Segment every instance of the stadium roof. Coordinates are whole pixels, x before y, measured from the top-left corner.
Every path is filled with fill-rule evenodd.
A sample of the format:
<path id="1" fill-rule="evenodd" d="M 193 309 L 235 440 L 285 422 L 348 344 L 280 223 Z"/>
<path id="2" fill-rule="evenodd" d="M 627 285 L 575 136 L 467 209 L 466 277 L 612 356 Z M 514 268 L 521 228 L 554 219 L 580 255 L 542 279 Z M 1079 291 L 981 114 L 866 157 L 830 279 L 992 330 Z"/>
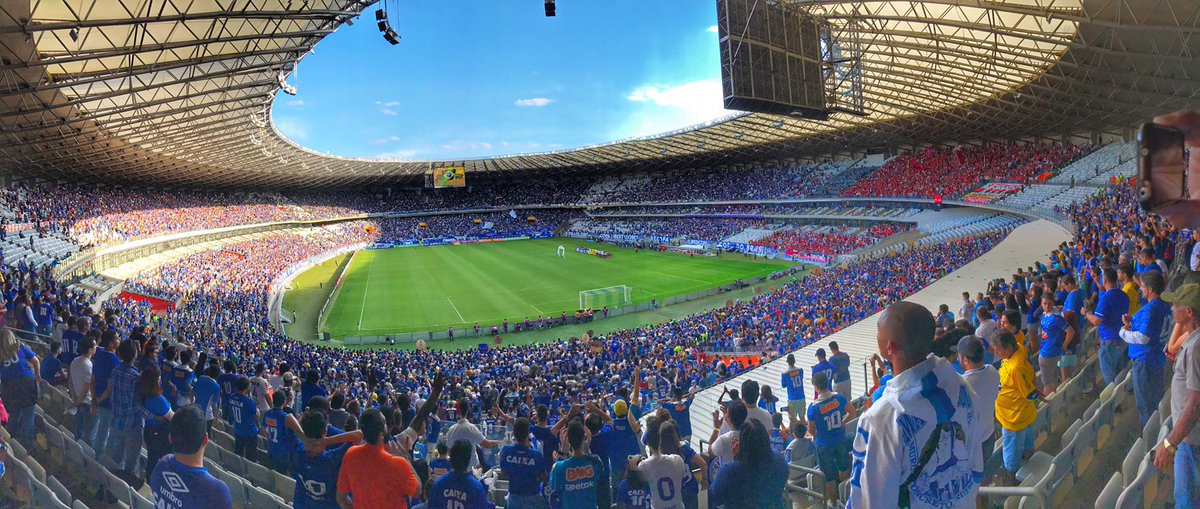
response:
<path id="1" fill-rule="evenodd" d="M 811 155 L 921 142 L 1001 138 L 1133 126 L 1151 115 L 1195 104 L 1200 91 L 1200 2 L 1189 0 L 1007 0 L 877 1 L 800 0 L 844 33 L 862 37 L 865 117 L 836 114 L 826 123 L 759 114 L 739 115 L 683 131 L 570 150 L 460 161 L 409 162 L 340 158 L 309 151 L 281 137 L 270 120 L 270 105 L 283 79 L 315 44 L 375 1 L 331 0 L 0 0 L 0 171 L 37 178 L 150 185 L 243 186 L 253 187 L 354 185 L 390 182 L 424 173 L 432 166 L 465 165 L 469 172 L 600 171 L 616 168 L 679 168 Z"/>

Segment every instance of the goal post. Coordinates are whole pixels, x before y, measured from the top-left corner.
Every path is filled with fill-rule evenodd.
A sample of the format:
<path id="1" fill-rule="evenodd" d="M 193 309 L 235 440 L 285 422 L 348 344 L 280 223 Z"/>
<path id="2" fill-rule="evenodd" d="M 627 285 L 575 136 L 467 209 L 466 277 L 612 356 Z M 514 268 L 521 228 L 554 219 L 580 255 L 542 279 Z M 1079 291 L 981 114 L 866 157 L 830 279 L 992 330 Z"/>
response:
<path id="1" fill-rule="evenodd" d="M 602 288 L 579 291 L 580 309 L 599 309 L 605 307 L 617 307 L 632 304 L 632 287 L 625 285 L 619 285 Z"/>

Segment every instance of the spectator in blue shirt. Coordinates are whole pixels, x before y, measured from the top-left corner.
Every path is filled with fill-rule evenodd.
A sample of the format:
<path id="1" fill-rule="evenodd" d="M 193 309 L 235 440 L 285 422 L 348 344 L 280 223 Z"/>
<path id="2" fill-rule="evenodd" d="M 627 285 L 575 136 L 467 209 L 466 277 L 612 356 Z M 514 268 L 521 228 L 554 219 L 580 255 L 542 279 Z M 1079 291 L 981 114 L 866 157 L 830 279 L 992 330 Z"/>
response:
<path id="1" fill-rule="evenodd" d="M 52 341 L 50 345 L 50 354 L 46 359 L 42 361 L 40 369 L 40 377 L 48 383 L 52 385 L 59 385 L 66 382 L 67 377 L 63 362 L 58 357 L 62 350 L 60 342 L 56 341 Z"/>
<path id="2" fill-rule="evenodd" d="M 470 459 L 474 452 L 473 448 L 470 443 L 464 440 L 459 440 L 450 446 L 450 460 L 452 467 L 452 471 L 438 479 L 434 482 L 427 505 L 428 509 L 485 509 L 489 507 L 486 490 L 478 480 L 469 473 Z"/>
<path id="3" fill-rule="evenodd" d="M 28 347 L 20 343 L 11 329 L 5 328 L 0 331 L 0 398 L 10 415 L 10 419 L 6 428 L 19 442 L 32 445 L 34 429 L 34 416 L 37 399 L 37 379 L 35 373 L 40 372 L 40 360 Z"/>
<path id="4" fill-rule="evenodd" d="M 1065 376 L 1066 367 L 1062 366 L 1060 362 L 1064 354 L 1064 350 L 1069 347 L 1075 341 L 1075 331 L 1056 309 L 1054 296 L 1047 292 L 1042 296 L 1043 317 L 1040 324 L 1041 338 L 1038 363 L 1044 396 L 1055 392 Z"/>
<path id="5" fill-rule="evenodd" d="M 848 354 L 840 350 L 838 343 L 835 341 L 830 341 L 829 346 L 831 353 L 830 362 L 835 368 L 835 375 L 833 381 L 834 392 L 840 394 L 848 400 L 852 399 L 852 390 L 850 370 L 850 365 L 851 361 Z M 953 323 L 953 315 L 950 315 L 952 325 Z"/>
<path id="6" fill-rule="evenodd" d="M 1144 426 L 1157 407 L 1165 392 L 1164 370 L 1166 363 L 1163 336 L 1166 319 L 1171 313 L 1171 306 L 1160 300 L 1160 294 L 1166 285 L 1161 271 L 1150 270 L 1142 273 L 1139 277 L 1142 293 L 1148 301 L 1131 318 L 1127 315 L 1123 316 L 1123 325 L 1119 335 L 1129 346 L 1129 355 L 1132 361 L 1131 375 L 1137 409 L 1141 425 Z"/>
<path id="7" fill-rule="evenodd" d="M 669 400 L 665 400 L 660 403 L 661 408 L 666 410 L 670 415 L 671 419 L 677 423 L 679 432 L 683 437 L 683 441 L 690 441 L 692 432 L 690 421 L 690 409 L 694 399 L 695 393 L 685 394 L 685 389 L 681 387 L 675 387 L 673 390 L 673 398 Z"/>
<path id="8" fill-rule="evenodd" d="M 216 380 L 220 375 L 220 369 L 213 361 L 197 380 L 193 388 L 195 399 L 194 403 L 205 418 L 207 425 L 206 431 L 211 433 L 212 423 L 216 416 L 219 406 L 220 387 Z M 201 371 L 205 367 L 197 365 L 197 369 Z"/>
<path id="9" fill-rule="evenodd" d="M 1119 287 L 1117 272 L 1114 268 L 1109 267 L 1102 270 L 1104 292 L 1100 294 L 1096 310 L 1084 316 L 1090 324 L 1098 326 L 1100 344 L 1099 361 L 1102 375 L 1106 384 L 1111 384 L 1123 368 L 1126 359 L 1125 342 L 1121 340 L 1119 333 L 1123 324 L 1122 317 L 1128 313 L 1130 302 L 1128 297 Z"/>
<path id="10" fill-rule="evenodd" d="M 501 472 L 508 478 L 509 486 L 505 507 L 515 509 L 546 509 L 546 503 L 539 484 L 547 479 L 548 467 L 541 453 L 531 447 L 530 423 L 527 418 L 521 417 L 516 419 L 513 425 L 513 439 L 515 443 L 504 447 L 500 452 L 498 461 Z"/>
<path id="11" fill-rule="evenodd" d="M 136 395 L 136 386 L 140 373 L 133 365 L 136 355 L 135 348 L 132 342 L 127 340 L 120 343 L 117 354 L 122 363 L 113 370 L 110 383 L 113 416 L 111 430 L 110 442 L 115 440 L 115 445 L 109 445 L 114 453 L 111 459 L 132 479 L 141 477 L 135 475 L 142 445 L 143 417 Z"/>
<path id="12" fill-rule="evenodd" d="M 853 418 L 854 412 L 844 397 L 831 391 L 831 381 L 827 371 L 814 372 L 812 381 L 817 393 L 817 397 L 807 410 L 806 419 L 810 424 L 808 431 L 814 439 L 819 467 L 824 475 L 826 500 L 830 502 L 837 500 L 836 484 L 847 479 L 850 465 L 849 443 L 846 438 L 843 426 L 844 421 Z"/>
<path id="13" fill-rule="evenodd" d="M 296 410 L 300 413 L 304 411 L 309 400 L 317 396 L 328 396 L 325 390 L 320 384 L 320 377 L 318 372 L 314 369 L 310 369 L 305 373 L 305 377 L 300 390 L 301 399 Z"/>
<path id="14" fill-rule="evenodd" d="M 179 354 L 179 361 L 175 366 L 172 373 L 171 385 L 174 390 L 175 399 L 171 400 L 173 408 L 178 408 L 194 401 L 193 387 L 196 380 L 196 375 L 191 367 L 191 363 L 194 352 L 189 349 L 184 349 Z"/>
<path id="15" fill-rule="evenodd" d="M 788 354 L 786 361 L 788 367 L 781 376 L 781 384 L 787 393 L 788 405 L 788 413 L 793 419 L 802 417 L 805 411 L 804 376 L 803 369 L 796 367 L 796 360 L 794 354 Z"/>
<path id="16" fill-rule="evenodd" d="M 67 324 L 74 326 L 64 331 L 61 339 L 63 352 L 60 355 L 60 360 L 69 365 L 70 363 L 78 353 L 78 342 L 85 337 L 87 330 L 90 329 L 90 318 L 86 317 L 77 317 L 74 322 Z"/>
<path id="17" fill-rule="evenodd" d="M 173 417 L 169 425 L 170 441 L 174 454 L 167 455 L 155 464 L 148 467 L 152 472 L 147 480 L 155 507 L 161 509 L 189 509 L 194 508 L 217 509 L 232 509 L 232 498 L 228 487 L 221 481 L 213 477 L 204 467 L 204 451 L 208 441 L 205 431 L 206 424 L 203 415 L 192 405 L 181 408 Z"/>
<path id="18" fill-rule="evenodd" d="M 835 374 L 836 370 L 832 363 L 828 362 L 825 349 L 823 348 L 817 348 L 815 355 L 818 361 L 811 369 L 811 376 L 815 378 L 816 374 L 820 372 L 827 373 L 829 380 L 832 380 Z M 814 390 L 814 394 L 817 394 L 816 390 Z"/>
<path id="19" fill-rule="evenodd" d="M 299 424 L 303 434 L 308 440 L 303 446 L 300 441 L 293 440 L 290 463 L 295 481 L 293 503 L 294 509 L 341 509 L 336 499 L 336 484 L 342 461 L 350 446 L 361 441 L 363 432 L 357 431 L 342 434 L 328 439 L 327 434 L 330 427 L 326 412 L 318 410 L 308 410 L 301 416 Z M 281 390 L 274 394 L 282 394 Z"/>
<path id="20" fill-rule="evenodd" d="M 268 464 L 272 469 L 285 475 L 291 471 L 290 459 L 296 440 L 294 433 L 288 428 L 287 421 L 290 414 L 283 410 L 286 400 L 286 394 L 282 391 L 277 391 L 272 396 L 272 408 L 263 415 L 263 428 L 266 433 Z"/>
<path id="21" fill-rule="evenodd" d="M 110 435 L 113 418 L 112 404 L 111 379 L 114 370 L 121 363 L 117 355 L 118 346 L 120 341 L 115 331 L 110 329 L 102 334 L 100 344 L 92 358 L 92 398 L 93 404 L 92 411 L 96 422 L 95 435 L 90 444 L 97 453 L 106 453 L 111 458 L 116 458 L 116 453 L 112 446 L 116 445 L 117 440 L 110 440 Z"/>
<path id="22" fill-rule="evenodd" d="M 259 427 L 257 421 L 258 412 L 256 403 L 249 397 L 250 383 L 247 377 L 239 377 L 236 383 L 234 395 L 229 400 L 229 420 L 234 425 L 235 453 L 251 461 L 257 461 Z"/>
<path id="23" fill-rule="evenodd" d="M 163 395 L 159 371 L 153 367 L 149 367 L 138 375 L 136 391 L 136 398 L 140 403 L 144 421 L 143 439 L 147 454 L 147 477 L 151 474 L 154 467 L 160 459 L 170 452 L 170 444 L 168 436 L 169 423 L 173 415 L 170 403 Z"/>

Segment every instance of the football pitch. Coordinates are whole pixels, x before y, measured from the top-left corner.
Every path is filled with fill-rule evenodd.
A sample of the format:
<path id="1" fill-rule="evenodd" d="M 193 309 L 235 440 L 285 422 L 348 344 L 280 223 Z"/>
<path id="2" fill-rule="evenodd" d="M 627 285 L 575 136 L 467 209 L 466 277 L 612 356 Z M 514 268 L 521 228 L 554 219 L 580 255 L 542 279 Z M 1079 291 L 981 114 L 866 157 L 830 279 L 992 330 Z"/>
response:
<path id="1" fill-rule="evenodd" d="M 465 332 L 478 322 L 485 330 L 507 319 L 512 323 L 542 316 L 560 316 L 564 311 L 571 315 L 579 308 L 579 291 L 619 285 L 632 286 L 632 301 L 639 303 L 692 293 L 728 284 L 735 280 L 764 276 L 792 265 L 785 262 L 760 259 L 754 260 L 738 255 L 711 257 L 640 251 L 568 239 L 544 239 L 452 246 L 414 247 L 359 251 L 345 270 L 341 286 L 335 290 L 325 316 L 321 317 L 319 330 L 337 338 L 453 329 Z M 603 259 L 573 251 L 577 244 L 612 252 L 612 259 Z M 568 247 L 565 259 L 555 255 L 559 244 Z"/>

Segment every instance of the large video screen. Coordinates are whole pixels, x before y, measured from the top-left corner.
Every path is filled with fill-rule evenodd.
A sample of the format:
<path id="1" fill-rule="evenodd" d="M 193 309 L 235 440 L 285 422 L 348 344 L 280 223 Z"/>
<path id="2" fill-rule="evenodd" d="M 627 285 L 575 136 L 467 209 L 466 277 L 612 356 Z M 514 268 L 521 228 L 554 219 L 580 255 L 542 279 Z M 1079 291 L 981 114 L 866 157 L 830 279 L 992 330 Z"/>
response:
<path id="1" fill-rule="evenodd" d="M 465 187 L 466 183 L 465 171 L 465 167 L 448 167 L 435 169 L 433 173 L 433 178 L 434 188 Z"/>
<path id="2" fill-rule="evenodd" d="M 725 108 L 737 110 L 824 119 L 828 117 L 828 106 L 825 94 L 822 58 L 822 34 L 828 31 L 824 22 L 808 13 L 806 9 L 796 3 L 747 0 L 717 0 L 722 76 Z"/>

